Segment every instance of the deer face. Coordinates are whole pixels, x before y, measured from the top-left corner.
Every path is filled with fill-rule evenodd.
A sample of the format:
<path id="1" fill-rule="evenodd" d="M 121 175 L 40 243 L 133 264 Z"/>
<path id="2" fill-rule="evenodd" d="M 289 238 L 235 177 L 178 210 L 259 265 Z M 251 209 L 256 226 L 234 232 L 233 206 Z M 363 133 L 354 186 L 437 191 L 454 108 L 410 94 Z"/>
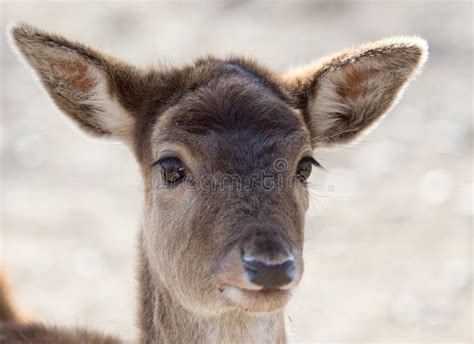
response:
<path id="1" fill-rule="evenodd" d="M 370 44 L 285 75 L 276 74 L 250 61 L 236 58 L 227 60 L 206 58 L 184 68 L 167 70 L 142 70 L 125 64 L 84 46 L 24 25 L 12 28 L 12 36 L 17 47 L 33 68 L 57 105 L 84 129 L 91 133 L 120 139 L 132 148 L 142 169 L 146 192 L 144 223 L 141 239 L 146 262 L 154 276 L 183 307 L 199 314 L 214 314 L 237 308 L 250 312 L 269 312 L 285 307 L 291 291 L 301 279 L 303 272 L 304 215 L 308 206 L 307 179 L 313 166 L 318 166 L 312 151 L 319 146 L 352 141 L 374 124 L 395 102 L 404 86 L 426 58 L 426 43 L 419 39 L 398 38 Z"/>
<path id="2" fill-rule="evenodd" d="M 185 92 L 177 102 L 157 116 L 151 134 L 146 158 L 148 199 L 146 215 L 147 221 L 144 237 L 150 260 L 156 263 L 156 270 L 167 287 L 182 298 L 188 307 L 213 311 L 237 306 L 254 311 L 266 311 L 282 307 L 288 298 L 288 290 L 297 284 L 303 271 L 302 254 L 304 216 L 308 203 L 305 182 L 313 162 L 309 132 L 300 111 L 290 105 L 288 96 L 283 89 L 266 87 L 263 78 L 253 72 L 228 62 L 208 61 L 201 68 L 213 71 L 207 79 L 200 79 L 195 89 Z"/>

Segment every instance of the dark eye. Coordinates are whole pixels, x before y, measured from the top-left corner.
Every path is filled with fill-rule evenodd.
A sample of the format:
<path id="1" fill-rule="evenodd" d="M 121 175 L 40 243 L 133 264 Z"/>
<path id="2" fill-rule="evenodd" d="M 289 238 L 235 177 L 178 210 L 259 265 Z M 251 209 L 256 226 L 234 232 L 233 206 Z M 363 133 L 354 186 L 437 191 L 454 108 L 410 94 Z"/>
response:
<path id="1" fill-rule="evenodd" d="M 300 160 L 300 161 L 297 168 L 296 175 L 298 179 L 299 180 L 304 183 L 306 182 L 310 175 L 312 170 L 312 166 L 315 165 L 313 166 L 321 167 L 321 166 L 314 158 L 310 157 L 305 157 Z"/>
<path id="2" fill-rule="evenodd" d="M 178 158 L 172 157 L 164 157 L 154 163 L 153 165 L 158 165 L 161 167 L 161 171 L 162 177 L 165 183 L 170 185 L 174 185 L 183 180 L 186 176 L 185 169 L 182 163 Z"/>

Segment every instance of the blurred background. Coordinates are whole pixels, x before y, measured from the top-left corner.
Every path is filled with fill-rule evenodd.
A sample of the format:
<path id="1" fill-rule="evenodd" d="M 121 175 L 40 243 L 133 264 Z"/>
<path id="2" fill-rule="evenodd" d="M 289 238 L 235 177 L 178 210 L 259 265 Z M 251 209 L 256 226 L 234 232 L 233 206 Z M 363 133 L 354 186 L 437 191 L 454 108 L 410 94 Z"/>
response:
<path id="1" fill-rule="evenodd" d="M 72 37 L 137 64 L 184 64 L 203 54 L 225 55 L 233 52 L 252 56 L 276 70 L 284 70 L 362 42 L 394 35 L 419 35 L 429 40 L 430 58 L 423 73 L 409 87 L 403 99 L 373 134 L 356 146 L 316 151 L 316 156 L 329 172 L 313 176 L 321 185 L 312 188 L 305 253 L 306 271 L 302 285 L 288 308 L 288 321 L 291 341 L 311 343 L 330 342 L 472 342 L 473 273 L 472 269 L 473 219 L 472 141 L 473 135 L 472 3 L 467 1 L 398 1 L 362 2 L 320 1 L 113 2 L 1 2 L 1 255 L 21 306 L 38 319 L 52 323 L 87 326 L 133 339 L 135 334 L 136 287 L 134 269 L 143 191 L 137 165 L 125 146 L 87 137 L 74 127 L 54 106 L 8 47 L 5 32 L 7 23 L 20 20 Z"/>

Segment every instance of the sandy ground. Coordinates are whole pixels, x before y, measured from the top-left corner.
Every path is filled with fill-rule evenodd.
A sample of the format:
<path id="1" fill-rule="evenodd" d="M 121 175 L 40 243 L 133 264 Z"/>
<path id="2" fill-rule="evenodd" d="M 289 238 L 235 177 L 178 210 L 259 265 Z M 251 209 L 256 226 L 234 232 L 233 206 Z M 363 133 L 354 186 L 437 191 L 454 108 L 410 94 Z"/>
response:
<path id="1" fill-rule="evenodd" d="M 123 146 L 86 137 L 58 112 L 7 46 L 4 33 L 7 22 L 21 20 L 79 39 L 136 63 L 184 63 L 197 56 L 210 53 L 220 55 L 235 52 L 251 55 L 279 71 L 361 42 L 393 35 L 418 34 L 429 40 L 431 56 L 424 73 L 409 87 L 404 98 L 372 135 L 356 146 L 315 152 L 329 172 L 315 177 L 323 180 L 322 187 L 312 189 L 312 205 L 307 219 L 306 266 L 305 278 L 288 311 L 292 342 L 368 342 L 375 343 L 468 342 L 472 341 L 472 189 L 472 3 L 449 1 L 331 2 L 185 2 L 146 3 L 3 2 L 1 6 L 1 129 L 2 196 L 1 241 L 2 257 L 15 286 L 18 299 L 31 314 L 47 322 L 87 326 L 114 333 L 131 340 L 135 334 L 135 243 L 143 194 L 139 172 L 131 154 Z"/>

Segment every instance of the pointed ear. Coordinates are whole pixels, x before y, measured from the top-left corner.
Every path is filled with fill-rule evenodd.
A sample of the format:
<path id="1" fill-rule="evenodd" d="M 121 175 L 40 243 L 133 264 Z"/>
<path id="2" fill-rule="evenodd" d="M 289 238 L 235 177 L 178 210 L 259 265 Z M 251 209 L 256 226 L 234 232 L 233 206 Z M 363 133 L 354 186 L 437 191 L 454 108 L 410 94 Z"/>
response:
<path id="1" fill-rule="evenodd" d="M 423 39 L 415 37 L 397 37 L 363 45 L 357 49 L 345 51 L 313 65 L 293 71 L 284 76 L 285 83 L 298 100 L 298 106 L 303 110 L 312 138 L 313 145 L 327 145 L 351 142 L 373 125 L 396 103 L 405 87 L 427 59 L 427 43 Z"/>
<path id="2" fill-rule="evenodd" d="M 142 85 L 143 76 L 138 70 L 132 67 L 78 43 L 70 41 L 62 37 L 44 32 L 26 24 L 17 24 L 10 27 L 10 38 L 19 53 L 33 69 L 44 87 L 59 108 L 77 123 L 84 131 L 97 136 L 105 136 L 117 138 L 123 141 L 129 141 L 133 134 L 135 120 L 132 114 L 130 104 Z"/>

